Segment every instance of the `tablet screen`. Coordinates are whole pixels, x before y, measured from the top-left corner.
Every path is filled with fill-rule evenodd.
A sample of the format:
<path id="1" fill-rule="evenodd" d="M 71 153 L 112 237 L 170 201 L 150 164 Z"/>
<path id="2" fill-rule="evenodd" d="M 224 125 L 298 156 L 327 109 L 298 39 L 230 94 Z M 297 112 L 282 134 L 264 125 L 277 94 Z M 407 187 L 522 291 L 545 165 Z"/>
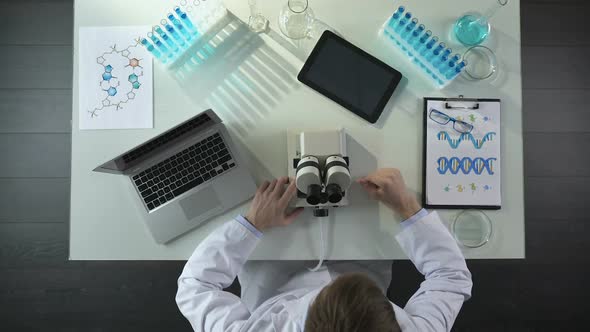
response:
<path id="1" fill-rule="evenodd" d="M 326 31 L 320 39 L 299 75 L 299 80 L 360 116 L 371 122 L 375 122 L 378 118 L 401 78 L 401 73 L 329 31 Z"/>

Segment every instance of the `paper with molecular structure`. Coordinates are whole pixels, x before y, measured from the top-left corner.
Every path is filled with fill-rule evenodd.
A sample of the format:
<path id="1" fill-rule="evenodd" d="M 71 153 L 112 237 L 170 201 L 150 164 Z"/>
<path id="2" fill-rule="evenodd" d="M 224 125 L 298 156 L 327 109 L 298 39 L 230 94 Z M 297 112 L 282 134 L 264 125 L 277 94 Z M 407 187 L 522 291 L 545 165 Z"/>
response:
<path id="1" fill-rule="evenodd" d="M 79 31 L 79 126 L 80 130 L 95 129 L 114 129 L 153 128 L 153 68 L 151 55 L 139 42 L 138 38 L 152 29 L 148 26 L 128 26 L 124 27 L 82 27 Z"/>

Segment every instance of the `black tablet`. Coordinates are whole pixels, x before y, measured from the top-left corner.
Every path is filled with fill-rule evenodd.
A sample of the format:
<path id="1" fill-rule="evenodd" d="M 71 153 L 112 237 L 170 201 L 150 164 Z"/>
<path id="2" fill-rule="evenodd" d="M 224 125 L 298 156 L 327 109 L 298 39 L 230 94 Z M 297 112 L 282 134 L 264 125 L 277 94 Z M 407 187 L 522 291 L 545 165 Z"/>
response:
<path id="1" fill-rule="evenodd" d="M 372 123 L 376 122 L 401 79 L 401 73 L 364 51 L 330 31 L 325 31 L 320 38 L 298 75 L 298 80 L 368 121 Z"/>

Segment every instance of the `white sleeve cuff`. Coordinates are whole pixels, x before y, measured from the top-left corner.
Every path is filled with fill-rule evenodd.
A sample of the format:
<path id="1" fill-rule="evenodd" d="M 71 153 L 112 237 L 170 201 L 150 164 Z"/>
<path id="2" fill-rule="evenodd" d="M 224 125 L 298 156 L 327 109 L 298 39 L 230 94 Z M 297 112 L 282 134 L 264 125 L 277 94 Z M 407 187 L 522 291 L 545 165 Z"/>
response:
<path id="1" fill-rule="evenodd" d="M 264 234 L 257 229 L 246 219 L 241 215 L 237 215 L 234 220 L 236 221 L 242 225 L 250 231 L 258 238 L 260 239 L 263 235 Z"/>
<path id="2" fill-rule="evenodd" d="M 424 217 L 428 215 L 428 213 L 426 209 L 423 208 L 409 218 L 405 220 L 400 224 L 402 228 L 403 229 L 413 224 Z"/>

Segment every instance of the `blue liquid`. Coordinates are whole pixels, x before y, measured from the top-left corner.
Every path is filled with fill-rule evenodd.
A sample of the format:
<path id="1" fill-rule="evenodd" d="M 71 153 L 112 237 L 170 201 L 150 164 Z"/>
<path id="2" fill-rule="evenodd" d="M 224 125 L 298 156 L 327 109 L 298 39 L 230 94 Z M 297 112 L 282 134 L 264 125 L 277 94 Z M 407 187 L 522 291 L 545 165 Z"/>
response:
<path id="1" fill-rule="evenodd" d="M 439 71 L 446 77 L 447 73 L 451 73 L 454 72 L 455 68 L 455 62 L 449 61 L 448 63 L 444 63 L 439 67 Z"/>
<path id="2" fill-rule="evenodd" d="M 440 53 L 441 52 L 435 49 L 433 52 L 427 54 L 426 59 L 428 62 L 432 62 L 436 56 L 437 57 Z"/>
<path id="3" fill-rule="evenodd" d="M 191 34 L 187 31 L 179 20 L 171 14 L 168 14 L 168 19 L 173 23 L 177 30 L 178 31 L 189 41 L 193 38 Z"/>
<path id="4" fill-rule="evenodd" d="M 414 49 L 417 51 L 423 47 L 426 42 L 431 36 L 431 34 L 432 34 L 430 30 L 428 30 L 418 39 L 417 40 L 414 45 Z"/>
<path id="5" fill-rule="evenodd" d="M 179 46 L 162 30 L 160 26 L 156 26 L 154 29 L 158 34 L 162 40 L 168 44 L 168 45 L 174 53 L 178 52 L 179 48 Z"/>
<path id="6" fill-rule="evenodd" d="M 452 51 L 451 49 L 447 48 L 441 55 L 440 57 L 434 59 L 433 64 L 434 67 L 439 67 L 440 65 L 445 63 L 448 59 L 448 57 Z"/>
<path id="7" fill-rule="evenodd" d="M 446 73 L 445 77 L 447 80 L 451 80 L 457 76 L 458 75 L 460 71 L 457 70 L 457 68 L 453 69 L 455 70 L 451 69 Z"/>
<path id="8" fill-rule="evenodd" d="M 163 53 L 168 55 L 168 57 L 171 57 L 172 55 L 169 51 L 169 49 L 154 35 L 150 33 L 148 36 L 152 41 L 155 46 Z"/>
<path id="9" fill-rule="evenodd" d="M 440 57 L 436 58 L 433 62 L 433 66 L 437 68 L 446 63 L 448 59 L 448 55 L 442 54 Z"/>
<path id="10" fill-rule="evenodd" d="M 454 63 L 455 65 L 456 63 L 456 62 L 460 60 L 460 56 L 457 54 L 455 54 L 451 59 L 450 61 Z"/>
<path id="11" fill-rule="evenodd" d="M 196 28 L 186 13 L 182 12 L 180 8 L 176 6 L 175 11 L 175 12 L 189 31 L 193 34 L 198 34 L 198 32 Z"/>
<path id="12" fill-rule="evenodd" d="M 418 28 L 413 31 L 411 35 L 407 38 L 409 44 L 413 46 L 416 41 L 419 41 L 419 37 L 423 32 L 425 28 L 425 27 L 422 23 Z"/>
<path id="13" fill-rule="evenodd" d="M 400 19 L 398 25 L 394 28 L 395 32 L 400 33 L 402 30 L 411 19 L 412 15 L 408 12 Z"/>
<path id="14" fill-rule="evenodd" d="M 402 39 L 407 39 L 407 38 L 410 34 L 410 33 L 416 26 L 418 21 L 415 19 L 413 19 L 411 23 L 406 26 L 406 27 L 400 35 Z"/>
<path id="15" fill-rule="evenodd" d="M 388 26 L 392 28 L 393 28 L 398 21 L 400 17 L 401 16 L 397 13 L 394 13 L 390 19 L 388 23 Z"/>
<path id="16" fill-rule="evenodd" d="M 445 73 L 446 78 L 450 80 L 457 76 L 462 70 L 466 65 L 465 61 L 461 61 L 459 64 L 458 63 L 454 69 L 451 68 L 446 74 Z"/>
<path id="17" fill-rule="evenodd" d="M 402 27 L 406 25 L 407 21 L 406 22 L 405 18 L 403 18 L 399 20 L 397 25 L 395 26 L 394 31 L 398 33 L 401 31 Z"/>
<path id="18" fill-rule="evenodd" d="M 437 37 L 433 37 L 429 42 L 424 45 L 423 46 L 419 51 L 421 56 L 424 56 L 431 51 L 434 45 L 438 40 L 438 38 Z"/>
<path id="19" fill-rule="evenodd" d="M 441 54 L 440 53 L 444 47 L 445 44 L 444 43 L 440 43 L 434 50 L 433 52 L 428 54 L 426 57 L 427 61 L 431 62 L 437 57 Z"/>
<path id="20" fill-rule="evenodd" d="M 478 19 L 482 16 L 477 16 L 468 14 L 461 17 L 457 20 L 454 26 L 454 32 L 457 38 L 462 44 L 471 46 L 480 44 L 486 39 L 489 34 L 490 30 L 489 24 L 484 20 L 478 23 Z"/>
<path id="21" fill-rule="evenodd" d="M 157 58 L 161 60 L 166 60 L 161 58 L 161 53 L 150 43 L 149 43 L 147 39 L 143 38 L 140 41 L 142 45 L 146 47 L 147 50 L 151 53 Z"/>
<path id="22" fill-rule="evenodd" d="M 432 45 L 426 44 L 422 49 L 420 52 L 420 55 L 423 56 L 430 52 L 432 49 Z"/>
<path id="23" fill-rule="evenodd" d="M 439 66 L 439 70 L 442 74 L 446 76 L 446 74 L 451 72 L 451 70 L 455 71 L 455 68 L 454 68 L 457 63 L 458 60 L 459 62 L 460 56 L 457 54 L 455 54 L 447 63 L 443 63 Z"/>
<path id="24" fill-rule="evenodd" d="M 183 47 L 185 46 L 185 42 L 183 39 L 175 29 L 170 24 L 166 24 L 165 27 L 169 34 L 173 37 L 175 41 L 179 46 Z"/>

